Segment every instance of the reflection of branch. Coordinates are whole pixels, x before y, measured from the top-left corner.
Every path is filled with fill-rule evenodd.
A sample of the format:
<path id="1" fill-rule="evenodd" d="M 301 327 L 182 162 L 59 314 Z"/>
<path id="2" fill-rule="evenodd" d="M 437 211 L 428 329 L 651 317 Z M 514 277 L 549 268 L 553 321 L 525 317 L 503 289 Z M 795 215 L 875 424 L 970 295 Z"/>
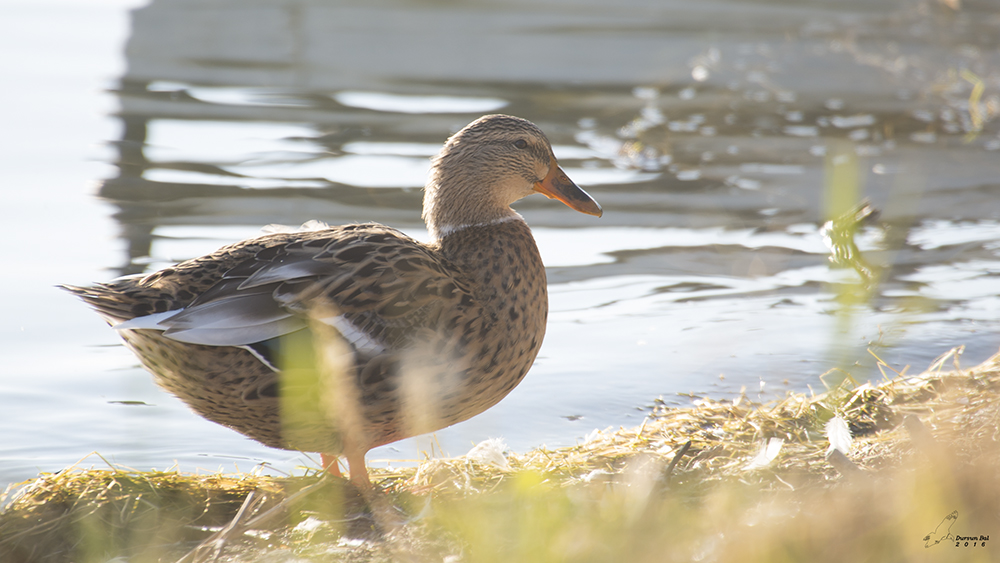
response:
<path id="1" fill-rule="evenodd" d="M 972 84 L 973 88 L 968 101 L 968 110 L 971 123 L 971 129 L 966 135 L 965 142 L 968 143 L 975 139 L 975 138 L 982 129 L 984 121 L 979 105 L 983 93 L 985 89 L 985 84 L 979 76 L 967 69 L 963 69 L 959 72 L 961 77 Z"/>
<path id="2" fill-rule="evenodd" d="M 855 241 L 855 236 L 859 227 L 876 219 L 880 212 L 871 205 L 868 200 L 864 200 L 846 213 L 828 222 L 823 226 L 822 233 L 824 242 L 831 252 L 829 259 L 836 267 L 851 267 L 859 274 L 866 289 L 872 289 L 876 280 L 876 275 L 871 265 L 865 261 Z"/>

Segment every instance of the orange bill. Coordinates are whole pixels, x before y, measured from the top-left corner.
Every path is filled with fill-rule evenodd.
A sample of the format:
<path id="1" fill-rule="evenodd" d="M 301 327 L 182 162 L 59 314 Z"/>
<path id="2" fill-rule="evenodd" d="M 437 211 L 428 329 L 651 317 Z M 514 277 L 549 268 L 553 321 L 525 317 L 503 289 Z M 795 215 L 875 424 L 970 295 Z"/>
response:
<path id="1" fill-rule="evenodd" d="M 573 209 L 580 212 L 600 217 L 603 213 L 601 206 L 588 194 L 576 185 L 564 172 L 553 159 L 548 173 L 542 181 L 535 183 L 534 190 L 552 199 L 556 199 Z"/>

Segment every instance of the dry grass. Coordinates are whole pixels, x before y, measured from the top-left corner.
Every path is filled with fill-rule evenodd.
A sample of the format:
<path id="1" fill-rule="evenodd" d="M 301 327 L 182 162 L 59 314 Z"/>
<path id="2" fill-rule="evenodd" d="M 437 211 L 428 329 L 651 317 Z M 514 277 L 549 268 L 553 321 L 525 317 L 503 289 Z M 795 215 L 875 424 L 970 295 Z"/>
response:
<path id="1" fill-rule="evenodd" d="M 107 561 L 116 556 L 135 561 L 219 560 L 258 561 L 731 561 L 914 561 L 987 561 L 1000 555 L 1000 456 L 1000 402 L 1000 354 L 973 369 L 944 371 L 941 362 L 917 377 L 897 377 L 879 385 L 843 386 L 819 397 L 792 393 L 782 400 L 759 404 L 742 397 L 732 401 L 700 400 L 687 409 L 658 406 L 639 428 L 601 431 L 574 447 L 507 454 L 497 465 L 477 456 L 427 461 L 416 468 L 371 471 L 384 492 L 363 499 L 341 482 L 309 476 L 291 478 L 139 472 L 120 469 L 74 469 L 43 475 L 16 491 L 0 516 L 0 561 Z M 925 538 L 954 510 L 951 536 L 994 536 L 985 546 L 955 547 L 955 540 L 925 548 Z M 829 454 L 824 424 L 836 415 L 847 422 L 855 439 L 848 455 Z M 217 541 L 188 553 L 215 532 Z M 774 459 L 757 457 L 769 442 Z"/>
<path id="2" fill-rule="evenodd" d="M 1000 392 L 1000 354 L 970 370 L 942 370 L 943 359 L 956 356 L 954 350 L 935 363 L 934 368 L 916 377 L 896 377 L 878 385 L 846 386 L 818 396 L 790 393 L 782 400 L 760 404 L 742 396 L 730 402 L 699 398 L 691 408 L 668 408 L 660 404 L 639 428 L 597 431 L 584 444 L 554 450 L 538 449 L 524 454 L 508 453 L 509 470 L 503 471 L 494 466 L 485 467 L 466 457 L 425 461 L 417 470 L 397 470 L 381 474 L 390 490 L 476 492 L 491 489 L 508 474 L 532 470 L 564 485 L 619 475 L 637 456 L 666 469 L 686 442 L 691 444 L 669 474 L 672 484 L 709 484 L 735 477 L 781 487 L 825 484 L 841 475 L 827 460 L 828 443 L 823 424 L 837 413 L 848 422 L 854 441 L 850 458 L 858 468 L 871 469 L 895 465 L 912 452 L 911 437 L 901 424 L 907 415 L 918 416 L 940 441 L 960 442 L 964 451 L 975 450 L 974 444 L 996 444 L 998 411 L 992 406 Z M 772 437 L 784 440 L 778 459 L 763 472 L 747 472 L 746 467 Z"/>

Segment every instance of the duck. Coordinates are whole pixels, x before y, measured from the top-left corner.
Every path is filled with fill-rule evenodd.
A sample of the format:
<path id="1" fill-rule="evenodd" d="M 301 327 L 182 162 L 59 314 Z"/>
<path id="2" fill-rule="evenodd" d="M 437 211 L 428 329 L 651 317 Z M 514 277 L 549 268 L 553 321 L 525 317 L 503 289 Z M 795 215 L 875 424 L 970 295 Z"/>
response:
<path id="1" fill-rule="evenodd" d="M 346 458 L 349 482 L 361 489 L 372 489 L 364 457 L 372 448 L 438 430 L 471 418 L 498 403 L 520 383 L 533 363 L 545 335 L 548 309 L 546 271 L 529 225 L 510 205 L 531 194 L 541 194 L 581 213 L 601 217 L 602 206 L 565 175 L 543 130 L 528 120 L 508 115 L 486 115 L 453 134 L 434 158 L 424 191 L 422 214 L 431 242 L 419 242 L 396 229 L 373 222 L 268 234 L 239 242 L 152 273 L 128 276 L 90 286 L 63 285 L 105 318 L 159 384 L 200 415 L 272 448 L 320 453 L 325 471 L 341 477 L 339 457 Z"/>

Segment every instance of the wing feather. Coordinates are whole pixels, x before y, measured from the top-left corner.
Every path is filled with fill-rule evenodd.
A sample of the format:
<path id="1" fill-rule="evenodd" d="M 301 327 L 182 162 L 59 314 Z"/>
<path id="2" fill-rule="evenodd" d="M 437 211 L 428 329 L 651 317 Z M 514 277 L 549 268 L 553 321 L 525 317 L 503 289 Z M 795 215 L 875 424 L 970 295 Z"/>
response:
<path id="1" fill-rule="evenodd" d="M 350 334 L 349 342 L 361 351 L 388 350 L 407 340 L 409 334 L 439 324 L 442 311 L 475 306 L 475 300 L 464 277 L 450 264 L 418 242 L 395 230 L 375 224 L 317 231 L 270 246 L 263 244 L 257 253 L 230 266 L 217 282 L 172 316 L 157 319 L 155 326 L 166 329 L 165 335 L 180 341 L 209 345 L 245 346 L 300 330 L 312 320 L 323 322 L 341 330 L 348 326 L 364 334 Z"/>
<path id="2" fill-rule="evenodd" d="M 178 341 L 196 344 L 219 346 L 244 346 L 298 331 L 306 326 L 302 319 L 296 318 L 287 318 L 256 325 L 246 325 L 223 328 L 201 328 L 181 329 L 171 328 L 165 331 L 164 335 Z"/>

